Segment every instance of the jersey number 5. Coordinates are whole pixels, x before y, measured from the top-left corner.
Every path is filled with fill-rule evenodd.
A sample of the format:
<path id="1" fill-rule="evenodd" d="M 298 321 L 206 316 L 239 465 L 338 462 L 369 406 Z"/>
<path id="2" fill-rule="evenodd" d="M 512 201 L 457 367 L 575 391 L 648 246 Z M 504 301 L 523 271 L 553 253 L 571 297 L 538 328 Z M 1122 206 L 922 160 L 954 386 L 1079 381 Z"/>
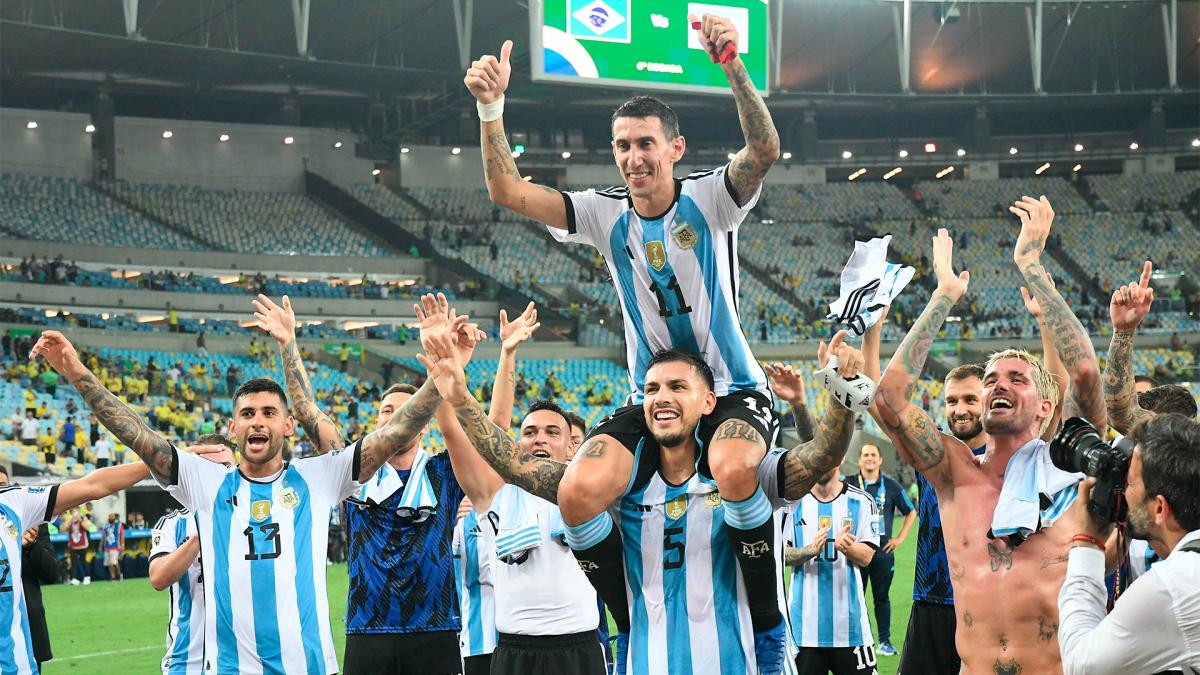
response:
<path id="1" fill-rule="evenodd" d="M 650 285 L 650 290 L 655 293 L 660 308 L 659 313 L 661 317 L 668 317 L 687 314 L 691 312 L 692 308 L 686 304 L 686 300 L 680 287 L 676 276 L 672 275 L 669 280 L 665 290 L 673 291 L 675 298 L 675 309 L 668 308 L 667 298 L 663 288 L 656 281 Z"/>
<path id="2" fill-rule="evenodd" d="M 266 548 L 270 544 L 271 551 L 259 553 L 259 542 L 255 536 L 255 526 L 248 526 L 243 533 L 247 537 L 249 553 L 244 558 L 249 561 L 271 559 L 278 558 L 281 554 L 280 527 L 278 523 L 265 523 L 257 526 L 258 532 L 262 534 L 261 548 Z"/>

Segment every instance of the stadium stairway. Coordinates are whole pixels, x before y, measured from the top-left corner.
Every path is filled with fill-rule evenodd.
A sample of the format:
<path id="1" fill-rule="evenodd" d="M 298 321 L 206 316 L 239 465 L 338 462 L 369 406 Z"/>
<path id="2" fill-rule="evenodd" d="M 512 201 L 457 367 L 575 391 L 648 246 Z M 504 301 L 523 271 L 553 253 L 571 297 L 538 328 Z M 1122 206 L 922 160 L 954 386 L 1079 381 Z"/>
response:
<path id="1" fill-rule="evenodd" d="M 100 193 L 131 210 L 150 221 L 175 232 L 187 239 L 198 243 L 202 248 L 212 250 L 227 250 L 226 248 L 210 240 L 200 237 L 173 223 L 162 219 L 126 197 L 116 190 L 109 184 L 103 181 L 94 181 L 86 184 L 87 188 Z"/>

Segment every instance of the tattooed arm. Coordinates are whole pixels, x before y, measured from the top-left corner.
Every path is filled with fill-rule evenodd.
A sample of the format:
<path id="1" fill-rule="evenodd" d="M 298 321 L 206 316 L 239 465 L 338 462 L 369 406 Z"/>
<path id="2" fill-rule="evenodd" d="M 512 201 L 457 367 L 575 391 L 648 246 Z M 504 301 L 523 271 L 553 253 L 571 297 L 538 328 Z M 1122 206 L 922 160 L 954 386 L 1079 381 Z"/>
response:
<path id="1" fill-rule="evenodd" d="M 1044 195 L 1039 201 L 1025 196 L 1009 209 L 1021 218 L 1021 230 L 1014 252 L 1014 259 L 1029 289 L 1038 299 L 1042 312 L 1044 326 L 1069 377 L 1067 391 L 1064 395 L 1063 417 L 1084 417 L 1102 432 L 1107 427 L 1107 413 L 1101 390 L 1100 371 L 1095 351 L 1086 330 L 1050 281 L 1040 261 L 1040 255 L 1049 235 L 1054 213 Z"/>
<path id="2" fill-rule="evenodd" d="M 1127 284 L 1115 290 L 1110 303 L 1110 317 L 1112 321 L 1113 331 L 1103 377 L 1103 388 L 1110 425 L 1119 432 L 1127 435 L 1138 422 L 1155 414 L 1139 406 L 1132 367 L 1133 344 L 1136 331 L 1152 305 L 1154 291 L 1149 282 L 1152 271 L 1152 264 L 1146 261 L 1140 282 Z"/>
<path id="3" fill-rule="evenodd" d="M 966 291 L 969 281 L 969 273 L 954 274 L 952 264 L 953 243 L 945 229 L 940 229 L 934 240 L 933 252 L 934 268 L 938 284 L 927 306 L 902 341 L 880 381 L 875 403 L 881 427 L 893 442 L 903 459 L 925 475 L 936 486 L 949 486 L 951 482 L 950 466 L 947 460 L 947 446 L 963 445 L 955 439 L 943 435 L 928 414 L 912 402 L 916 382 L 922 371 L 934 340 L 954 305 Z"/>
<path id="4" fill-rule="evenodd" d="M 739 206 L 743 206 L 751 199 L 762 183 L 768 171 L 780 155 L 780 141 L 769 110 L 750 78 L 742 60 L 736 55 L 727 63 L 721 65 L 733 92 L 746 145 L 736 155 L 730 163 L 727 177 L 736 194 L 736 200 Z M 738 41 L 738 34 L 731 21 L 725 18 L 706 14 L 701 18 L 700 38 L 716 48 L 718 54 L 729 44 L 733 45 L 735 54 Z"/>
<path id="5" fill-rule="evenodd" d="M 260 294 L 254 302 L 256 325 L 276 339 L 280 348 L 291 412 L 319 453 L 341 449 L 346 443 L 338 425 L 317 405 L 311 384 L 307 375 L 295 337 L 296 319 L 288 296 L 284 295 L 280 306 L 264 295 Z"/>
<path id="6" fill-rule="evenodd" d="M 441 397 L 436 387 L 428 379 L 392 416 L 385 425 L 364 437 L 360 446 L 359 471 L 356 480 L 362 482 L 368 479 L 390 458 L 399 451 L 410 447 L 417 442 L 424 429 L 433 417 L 442 401 Z"/>
<path id="7" fill-rule="evenodd" d="M 31 359 L 41 356 L 61 375 L 77 389 L 99 421 L 106 428 L 123 444 L 135 452 L 163 484 L 172 484 L 175 462 L 175 451 L 171 443 L 154 431 L 133 411 L 115 396 L 84 366 L 75 349 L 63 335 L 56 331 L 44 331 L 30 354 Z"/>
<path id="8" fill-rule="evenodd" d="M 853 433 L 856 414 L 839 403 L 831 401 L 828 409 L 822 418 L 815 436 L 812 440 L 801 444 L 788 451 L 782 459 L 781 494 L 787 500 L 800 500 L 827 473 L 842 463 Z"/>
<path id="9" fill-rule="evenodd" d="M 1025 306 L 1037 322 L 1040 335 L 1043 355 L 1043 362 L 1046 369 L 1053 376 L 1059 392 L 1051 419 L 1041 437 L 1046 441 L 1050 441 L 1056 434 L 1062 418 L 1063 402 L 1069 376 L 1053 343 L 1049 329 L 1046 325 L 1040 303 L 1037 296 L 1030 294 L 1029 289 L 1022 285 L 1021 292 Z M 1046 281 L 1053 287 L 1054 283 L 1052 278 L 1047 272 Z"/>
<path id="10" fill-rule="evenodd" d="M 456 416 L 477 452 L 503 480 L 551 502 L 557 503 L 557 490 L 568 464 L 547 458 L 540 458 L 522 451 L 517 443 L 502 429 L 489 419 L 478 402 L 469 395 L 453 403 Z M 479 508 L 485 508 L 473 500 Z"/>

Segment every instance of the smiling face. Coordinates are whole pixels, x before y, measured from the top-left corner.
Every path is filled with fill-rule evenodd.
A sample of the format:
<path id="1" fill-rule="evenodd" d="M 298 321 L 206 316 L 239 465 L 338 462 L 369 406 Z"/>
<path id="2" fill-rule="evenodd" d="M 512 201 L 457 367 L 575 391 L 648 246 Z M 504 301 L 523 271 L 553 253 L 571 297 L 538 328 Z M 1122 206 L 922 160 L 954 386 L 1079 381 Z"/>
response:
<path id="1" fill-rule="evenodd" d="M 946 415 L 950 428 L 951 434 L 960 440 L 967 441 L 977 437 L 983 430 L 982 418 L 983 414 L 983 384 L 979 377 L 971 376 L 965 378 L 948 380 L 945 385 L 944 392 Z"/>
<path id="2" fill-rule="evenodd" d="M 1039 434 L 1042 422 L 1050 416 L 1053 410 L 1053 401 L 1040 397 L 1037 387 L 1033 365 L 1020 358 L 1002 358 L 988 365 L 983 382 L 983 428 L 990 435 L 1018 435 L 1026 433 Z"/>
<path id="3" fill-rule="evenodd" d="M 711 412 L 716 405 L 716 396 L 696 368 L 685 361 L 666 361 L 655 364 L 646 373 L 643 407 L 647 426 L 655 439 L 663 448 L 675 448 L 685 443 L 693 435 L 702 416 Z"/>
<path id="4" fill-rule="evenodd" d="M 684 136 L 677 136 L 673 139 L 666 139 L 660 118 L 656 116 L 644 117 L 617 117 L 612 124 L 613 137 L 612 144 L 614 158 L 631 195 L 638 199 L 652 199 L 656 197 L 673 198 L 675 189 L 672 166 L 683 157 L 685 147 Z"/>
<path id="5" fill-rule="evenodd" d="M 560 461 L 568 461 L 569 457 L 571 440 L 568 422 L 562 415 L 552 410 L 543 409 L 530 412 L 521 423 L 519 445 L 522 453 L 529 454 L 535 457 Z"/>
<path id="6" fill-rule="evenodd" d="M 393 392 L 384 397 L 381 401 L 375 422 L 375 431 L 385 427 L 396 412 L 401 409 L 408 400 L 412 398 L 413 394 L 405 392 Z M 415 440 L 411 447 L 419 445 L 423 440 L 429 429 L 428 424 L 422 429 L 421 433 Z M 396 454 L 403 454 L 403 449 L 402 451 Z"/>
<path id="7" fill-rule="evenodd" d="M 236 399 L 234 413 L 229 423 L 229 433 L 235 440 L 242 453 L 243 460 L 254 465 L 266 465 L 279 459 L 285 439 L 295 434 L 295 422 L 288 412 L 283 400 L 276 394 L 267 390 L 243 395 Z"/>
<path id="8" fill-rule="evenodd" d="M 880 469 L 882 461 L 880 452 L 878 447 L 872 444 L 866 444 L 861 448 L 859 460 L 859 465 L 861 470 L 874 473 Z"/>

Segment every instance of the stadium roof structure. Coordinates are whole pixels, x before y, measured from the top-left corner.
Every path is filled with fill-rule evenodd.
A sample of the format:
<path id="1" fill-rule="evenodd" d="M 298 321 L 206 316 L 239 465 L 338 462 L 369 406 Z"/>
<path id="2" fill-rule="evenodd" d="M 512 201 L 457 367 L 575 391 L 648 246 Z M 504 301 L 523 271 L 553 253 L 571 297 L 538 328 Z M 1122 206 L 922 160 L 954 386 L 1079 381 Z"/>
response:
<path id="1" fill-rule="evenodd" d="M 118 99 L 119 113 L 276 122 L 281 109 L 315 123 L 375 129 L 374 135 L 393 139 L 454 135 L 472 101 L 462 85 L 462 73 L 472 56 L 497 50 L 506 36 L 516 40 L 510 105 L 551 121 L 567 110 L 591 116 L 607 113 L 623 91 L 534 82 L 529 79 L 529 4 L 520 0 L 134 0 L 100 3 L 89 0 L 0 0 L 0 103 L 30 107 L 59 107 L 85 99 L 103 85 Z M 1200 113 L 1200 3 L 1196 0 L 1123 0 L 1119 2 L 1054 2 L 1039 0 L 772 0 L 772 110 L 869 111 L 917 116 L 940 109 L 970 110 L 979 105 L 1029 111 L 1094 111 L 1099 107 L 1136 107 L 1145 115 L 1153 101 L 1189 126 Z M 712 96 L 671 95 L 673 105 L 712 106 Z"/>

